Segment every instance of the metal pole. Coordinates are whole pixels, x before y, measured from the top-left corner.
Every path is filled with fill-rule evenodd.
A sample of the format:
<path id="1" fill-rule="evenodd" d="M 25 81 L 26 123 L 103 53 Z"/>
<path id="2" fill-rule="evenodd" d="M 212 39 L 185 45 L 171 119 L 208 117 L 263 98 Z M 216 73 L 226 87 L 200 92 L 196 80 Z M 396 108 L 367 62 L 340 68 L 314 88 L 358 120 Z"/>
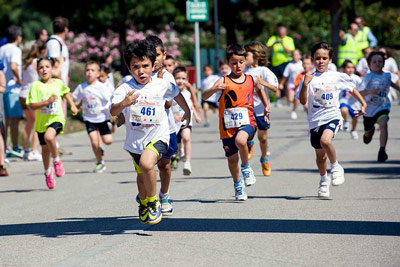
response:
<path id="1" fill-rule="evenodd" d="M 219 27 L 218 8 L 218 0 L 214 0 L 214 22 L 215 40 L 215 70 L 218 71 L 219 57 Z"/>
<path id="2" fill-rule="evenodd" d="M 200 39 L 199 32 L 199 22 L 195 22 L 195 51 L 196 69 L 196 85 L 197 89 L 200 89 L 201 83 L 201 77 L 200 73 L 201 69 L 200 60 L 200 42 L 199 37 Z"/>

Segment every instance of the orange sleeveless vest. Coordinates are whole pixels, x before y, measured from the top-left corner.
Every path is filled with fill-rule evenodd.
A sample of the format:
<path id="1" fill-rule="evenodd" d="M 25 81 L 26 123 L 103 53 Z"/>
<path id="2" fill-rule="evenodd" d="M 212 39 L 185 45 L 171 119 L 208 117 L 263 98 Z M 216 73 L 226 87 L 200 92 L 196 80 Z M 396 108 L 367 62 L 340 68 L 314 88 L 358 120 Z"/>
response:
<path id="1" fill-rule="evenodd" d="M 221 96 L 219 100 L 219 117 L 220 139 L 224 139 L 233 137 L 239 128 L 232 128 L 226 129 L 224 119 L 224 110 L 230 108 L 234 108 L 243 107 L 247 108 L 251 127 L 252 125 L 254 128 L 256 124 L 254 116 L 254 108 L 253 97 L 254 83 L 253 79 L 251 75 L 245 75 L 245 79 L 243 83 L 237 83 L 233 81 L 229 76 L 224 76 L 224 84 L 228 85 L 226 89 L 223 91 Z"/>

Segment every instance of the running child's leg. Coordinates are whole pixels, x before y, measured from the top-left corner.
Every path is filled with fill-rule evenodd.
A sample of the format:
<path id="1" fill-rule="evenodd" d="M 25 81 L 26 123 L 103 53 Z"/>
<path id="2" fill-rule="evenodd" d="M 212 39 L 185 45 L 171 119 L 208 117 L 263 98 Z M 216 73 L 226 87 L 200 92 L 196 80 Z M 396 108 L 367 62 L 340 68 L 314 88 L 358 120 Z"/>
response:
<path id="1" fill-rule="evenodd" d="M 203 102 L 203 108 L 205 123 L 209 122 L 209 104 L 207 102 Z"/>
<path id="2" fill-rule="evenodd" d="M 185 159 L 186 162 L 190 162 L 191 160 L 191 151 L 192 153 L 191 144 L 191 130 L 188 128 L 184 128 L 186 129 L 181 130 L 181 135 L 184 147 Z"/>
<path id="3" fill-rule="evenodd" d="M 55 173 L 57 177 L 62 177 L 65 173 L 65 171 L 62 163 L 58 153 L 56 135 L 57 137 L 58 130 L 52 127 L 48 127 L 44 135 L 44 141 L 46 142 L 47 146 L 52 158 L 53 158 L 53 164 L 55 169 Z"/>
<path id="4" fill-rule="evenodd" d="M 162 158 L 158 163 L 159 172 L 160 176 L 161 186 L 160 192 L 164 194 L 166 194 L 169 192 L 169 188 L 171 179 L 171 159 L 166 158 Z"/>
<path id="5" fill-rule="evenodd" d="M 112 134 L 107 134 L 105 135 L 101 135 L 101 139 L 104 144 L 107 145 L 111 145 L 113 140 L 112 138 Z"/>
<path id="6" fill-rule="evenodd" d="M 248 157 L 249 153 L 248 146 L 248 140 L 250 136 L 248 132 L 245 130 L 239 130 L 236 135 L 235 140 L 235 144 L 239 151 L 239 153 L 241 161 L 241 170 L 244 180 L 246 186 L 250 186 L 256 183 L 256 178 L 252 169 L 250 166 Z"/>
<path id="7" fill-rule="evenodd" d="M 357 117 L 353 117 L 352 120 L 352 131 L 356 131 L 358 120 L 358 118 Z"/>
<path id="8" fill-rule="evenodd" d="M 89 138 L 91 143 L 92 149 L 95 156 L 97 162 L 101 162 L 102 161 L 102 157 L 100 147 L 100 138 L 99 131 L 97 130 L 93 131 L 92 130 L 89 134 Z"/>
<path id="9" fill-rule="evenodd" d="M 388 158 L 388 156 L 385 150 L 387 144 L 388 136 L 388 121 L 389 117 L 387 116 L 382 116 L 378 121 L 379 126 L 380 130 L 380 149 L 378 155 L 378 161 L 381 162 L 385 162 Z"/>
<path id="10" fill-rule="evenodd" d="M 344 105 L 341 109 L 341 114 L 345 122 L 347 122 L 347 120 L 348 108 L 345 106 Z"/>
<path id="11" fill-rule="evenodd" d="M 327 155 L 331 164 L 331 170 L 330 170 L 332 181 L 332 185 L 337 186 L 335 185 L 340 185 L 344 183 L 344 171 L 341 165 L 338 163 L 336 155 L 336 151 L 332 143 L 332 140 L 334 136 L 334 132 L 330 129 L 325 129 L 321 137 L 320 142 L 321 146 Z"/>
<path id="12" fill-rule="evenodd" d="M 315 149 L 316 157 L 316 162 L 320 175 L 323 176 L 327 174 L 327 159 L 328 157 L 324 149 Z"/>
<path id="13" fill-rule="evenodd" d="M 268 132 L 266 130 L 262 130 L 258 129 L 258 139 L 260 144 L 261 156 L 262 158 L 266 158 L 267 156 L 268 139 Z"/>
<path id="14" fill-rule="evenodd" d="M 234 183 L 237 183 L 241 181 L 239 173 L 239 157 L 238 153 L 235 153 L 235 154 L 228 157 L 228 166 L 233 179 Z"/>

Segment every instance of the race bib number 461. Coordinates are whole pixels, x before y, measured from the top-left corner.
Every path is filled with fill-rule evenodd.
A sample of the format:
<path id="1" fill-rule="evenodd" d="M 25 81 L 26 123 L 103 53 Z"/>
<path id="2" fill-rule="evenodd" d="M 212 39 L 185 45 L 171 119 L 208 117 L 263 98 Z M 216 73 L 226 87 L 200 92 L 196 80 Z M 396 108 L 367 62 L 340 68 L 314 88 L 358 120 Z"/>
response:
<path id="1" fill-rule="evenodd" d="M 162 117 L 163 112 L 165 112 L 164 103 L 163 99 L 160 97 L 148 96 L 144 96 L 140 95 L 136 103 L 131 106 L 130 111 L 130 122 L 136 124 L 155 125 L 159 124 Z"/>
<path id="2" fill-rule="evenodd" d="M 244 125 L 250 124 L 250 122 L 247 108 L 230 108 L 224 110 L 224 118 L 225 128 L 229 129 L 230 128 L 236 128 L 240 127 Z"/>

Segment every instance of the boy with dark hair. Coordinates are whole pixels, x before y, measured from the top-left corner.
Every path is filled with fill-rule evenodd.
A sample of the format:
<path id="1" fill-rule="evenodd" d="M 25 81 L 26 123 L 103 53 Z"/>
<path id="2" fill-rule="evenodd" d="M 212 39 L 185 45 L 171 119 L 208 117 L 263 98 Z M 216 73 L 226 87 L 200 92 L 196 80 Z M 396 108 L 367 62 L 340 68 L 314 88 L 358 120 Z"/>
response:
<path id="1" fill-rule="evenodd" d="M 124 147 L 132 156 L 137 174 L 137 183 L 140 197 L 139 216 L 142 223 L 156 224 L 160 222 L 162 217 L 160 203 L 157 199 L 156 188 L 156 177 L 155 166 L 167 151 L 170 137 L 168 123 L 168 118 L 165 108 L 165 102 L 174 100 L 184 109 L 185 114 L 182 120 L 186 120 L 187 126 L 190 122 L 190 111 L 183 96 L 180 93 L 178 88 L 173 84 L 165 80 L 152 76 L 153 67 L 156 59 L 156 49 L 153 44 L 146 40 L 136 40 L 128 45 L 124 52 L 124 59 L 128 69 L 132 75 L 133 79 L 123 84 L 116 89 L 111 100 L 112 104 L 110 112 L 113 117 L 123 112 L 126 119 L 126 138 Z"/>
<path id="2" fill-rule="evenodd" d="M 248 156 L 249 152 L 247 142 L 253 138 L 256 130 L 256 124 L 253 112 L 254 112 L 253 97 L 255 87 L 257 92 L 265 107 L 264 114 L 264 118 L 269 124 L 268 113 L 269 115 L 268 101 L 265 92 L 261 86 L 258 78 L 244 74 L 246 59 L 246 50 L 241 45 L 234 44 L 227 47 L 226 52 L 226 59 L 231 70 L 229 75 L 221 77 L 211 88 L 206 90 L 203 94 L 203 99 L 206 99 L 219 91 L 222 92 L 219 102 L 219 123 L 220 135 L 228 162 L 229 168 L 234 182 L 235 196 L 236 200 L 246 201 L 247 197 L 244 187 L 253 185 L 256 181 L 253 171 L 249 165 Z M 239 157 L 238 153 L 239 151 L 241 162 L 241 171 L 244 179 L 244 183 L 239 175 Z"/>
<path id="3" fill-rule="evenodd" d="M 176 63 L 174 57 L 170 55 L 166 55 L 164 62 L 164 67 L 169 73 L 170 71 L 171 75 L 176 67 Z"/>

